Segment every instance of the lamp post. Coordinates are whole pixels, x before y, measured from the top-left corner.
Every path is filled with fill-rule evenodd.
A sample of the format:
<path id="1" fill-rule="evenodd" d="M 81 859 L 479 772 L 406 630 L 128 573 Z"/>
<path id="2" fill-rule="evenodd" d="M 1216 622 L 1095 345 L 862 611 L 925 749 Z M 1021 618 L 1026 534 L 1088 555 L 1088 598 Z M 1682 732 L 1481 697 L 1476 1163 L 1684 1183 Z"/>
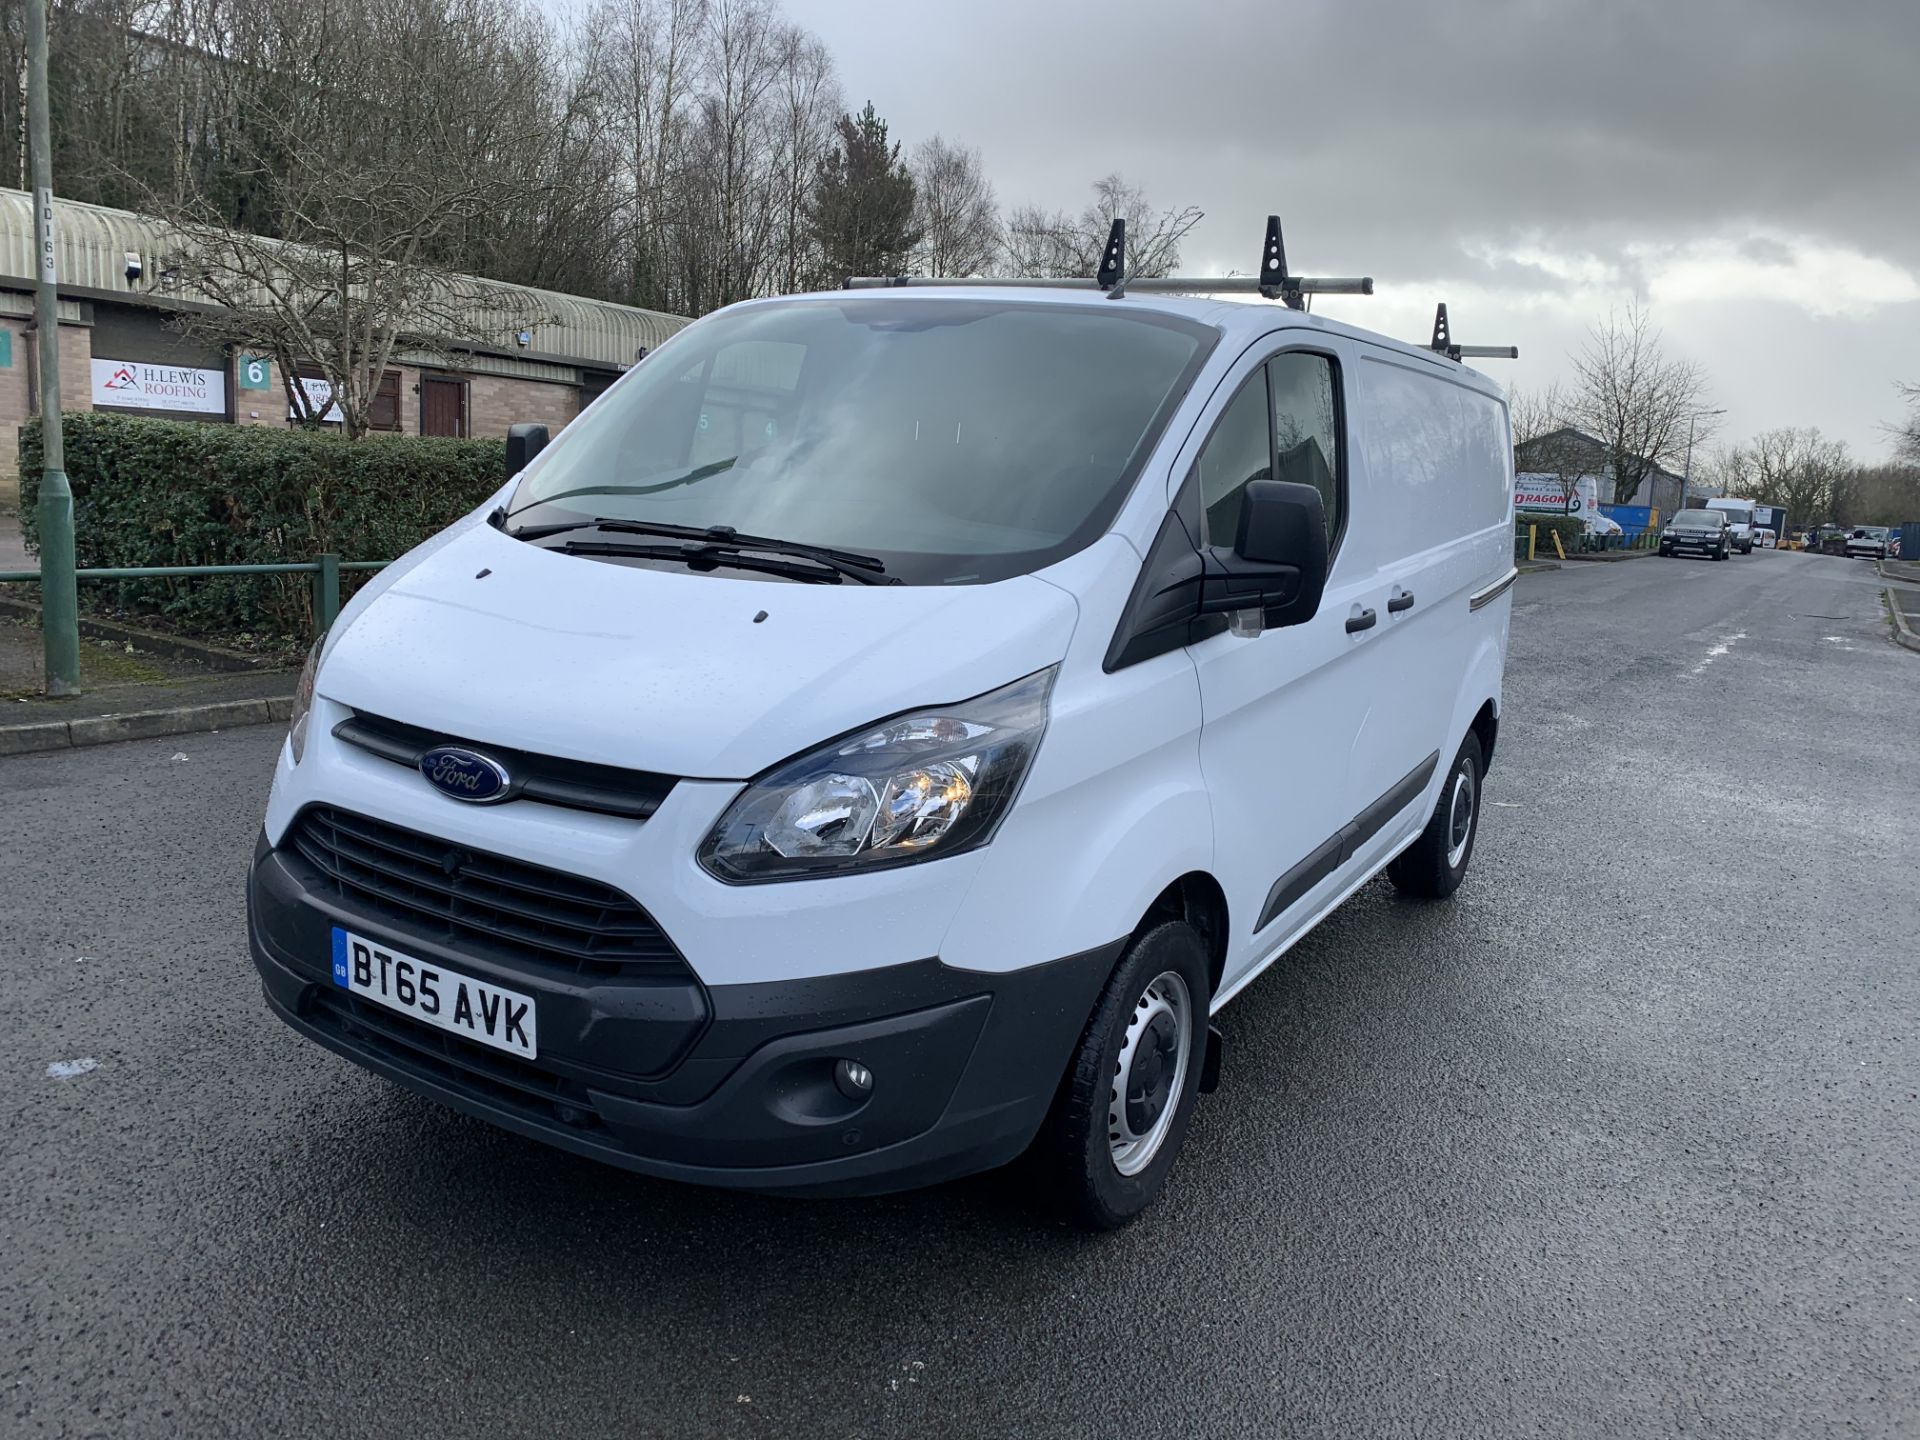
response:
<path id="1" fill-rule="evenodd" d="M 27 0 L 28 123 L 37 247 L 36 318 L 43 468 L 38 503 L 42 620 L 46 694 L 57 697 L 79 695 L 80 684 L 72 494 L 64 468 L 60 399 L 59 347 L 47 74 L 47 0 Z"/>
<path id="2" fill-rule="evenodd" d="M 1683 464 L 1682 487 L 1680 502 L 1675 514 L 1686 509 L 1689 494 L 1691 455 L 1694 442 L 1697 419 L 1706 416 L 1723 415 L 1728 412 L 1724 408 L 1692 411 L 1689 417 L 1689 432 L 1685 458 Z"/>

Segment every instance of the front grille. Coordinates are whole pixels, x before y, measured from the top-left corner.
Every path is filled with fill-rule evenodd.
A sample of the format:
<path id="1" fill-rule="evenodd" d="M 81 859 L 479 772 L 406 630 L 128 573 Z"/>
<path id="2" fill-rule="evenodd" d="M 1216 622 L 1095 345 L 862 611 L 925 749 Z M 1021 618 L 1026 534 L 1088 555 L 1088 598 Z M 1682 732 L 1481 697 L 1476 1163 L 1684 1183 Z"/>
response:
<path id="1" fill-rule="evenodd" d="M 512 777 L 505 796 L 640 820 L 652 816 L 677 783 L 673 776 L 554 757 L 445 734 L 364 712 L 356 712 L 333 727 L 335 738 L 389 761 L 417 770 L 425 753 L 438 747 L 450 745 L 479 750 L 496 758 Z"/>
<path id="2" fill-rule="evenodd" d="M 319 873 L 322 884 L 350 906 L 395 921 L 411 933 L 454 945 L 472 941 L 540 964 L 577 973 L 691 979 L 691 973 L 667 937 L 637 901 L 602 883 L 475 850 L 332 807 L 316 806 L 302 812 L 289 833 L 292 849 Z"/>

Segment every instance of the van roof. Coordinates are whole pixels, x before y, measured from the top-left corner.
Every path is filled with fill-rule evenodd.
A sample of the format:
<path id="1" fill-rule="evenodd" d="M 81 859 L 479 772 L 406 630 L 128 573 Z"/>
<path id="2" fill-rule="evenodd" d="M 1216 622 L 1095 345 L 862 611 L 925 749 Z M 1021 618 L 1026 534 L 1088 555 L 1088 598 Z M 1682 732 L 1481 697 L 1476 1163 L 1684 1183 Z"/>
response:
<path id="1" fill-rule="evenodd" d="M 751 306 L 814 300 L 880 305 L 923 299 L 979 301 L 987 298 L 997 303 L 1085 308 L 1110 305 L 1176 315 L 1217 329 L 1225 336 L 1250 340 L 1280 328 L 1297 328 L 1334 335 L 1377 346 L 1432 367 L 1435 373 L 1504 400 L 1505 390 L 1489 376 L 1426 347 L 1331 318 L 1289 308 L 1278 301 L 1217 297 L 1204 294 L 1130 292 L 1120 299 L 1108 299 L 1096 291 L 1074 288 L 1051 289 L 1037 285 L 999 287 L 991 285 L 944 286 L 934 283 L 914 286 L 911 290 L 892 288 L 825 291 L 748 301 Z"/>

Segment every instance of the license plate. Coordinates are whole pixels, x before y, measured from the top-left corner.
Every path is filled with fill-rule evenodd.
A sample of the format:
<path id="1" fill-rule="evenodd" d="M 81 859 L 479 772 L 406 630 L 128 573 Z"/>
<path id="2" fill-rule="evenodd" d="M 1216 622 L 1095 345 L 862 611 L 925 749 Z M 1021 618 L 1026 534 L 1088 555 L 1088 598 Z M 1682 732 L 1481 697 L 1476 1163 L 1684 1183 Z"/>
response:
<path id="1" fill-rule="evenodd" d="M 458 1036 L 529 1060 L 538 1056 L 533 998 L 418 959 L 335 926 L 332 930 L 332 977 L 335 984 L 362 998 Z"/>

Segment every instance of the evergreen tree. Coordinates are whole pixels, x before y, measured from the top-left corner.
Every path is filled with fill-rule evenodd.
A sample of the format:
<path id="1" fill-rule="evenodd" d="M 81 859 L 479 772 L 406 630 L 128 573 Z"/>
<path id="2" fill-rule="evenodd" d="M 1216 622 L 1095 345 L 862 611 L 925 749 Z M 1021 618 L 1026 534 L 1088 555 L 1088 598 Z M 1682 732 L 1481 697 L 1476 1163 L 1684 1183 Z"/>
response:
<path id="1" fill-rule="evenodd" d="M 835 141 L 817 167 L 811 211 L 813 227 L 830 284 L 852 275 L 890 275 L 904 273 L 919 235 L 914 223 L 915 181 L 900 157 L 899 142 L 888 144 L 887 127 L 869 102 L 858 115 L 843 115 L 835 124 Z"/>

